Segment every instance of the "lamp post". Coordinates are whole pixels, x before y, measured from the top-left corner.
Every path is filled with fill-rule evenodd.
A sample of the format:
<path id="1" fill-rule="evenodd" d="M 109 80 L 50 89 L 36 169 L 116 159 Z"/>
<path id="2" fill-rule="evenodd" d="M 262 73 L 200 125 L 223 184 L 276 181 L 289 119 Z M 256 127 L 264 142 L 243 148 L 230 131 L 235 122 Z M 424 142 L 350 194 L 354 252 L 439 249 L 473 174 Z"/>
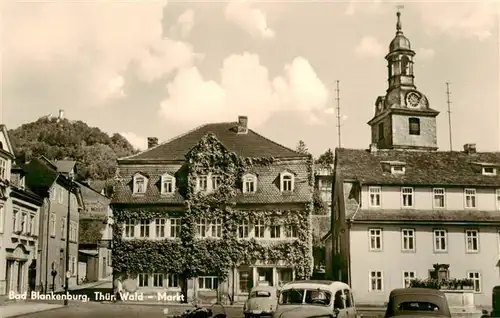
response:
<path id="1" fill-rule="evenodd" d="M 74 174 L 70 173 L 68 178 L 69 182 L 68 193 L 68 206 L 66 222 L 66 243 L 65 272 L 65 292 L 66 296 L 64 299 L 64 305 L 66 306 L 68 305 L 69 283 L 70 273 L 69 269 L 70 257 L 69 251 L 70 247 L 70 226 L 71 204 L 71 194 L 73 187 Z"/>

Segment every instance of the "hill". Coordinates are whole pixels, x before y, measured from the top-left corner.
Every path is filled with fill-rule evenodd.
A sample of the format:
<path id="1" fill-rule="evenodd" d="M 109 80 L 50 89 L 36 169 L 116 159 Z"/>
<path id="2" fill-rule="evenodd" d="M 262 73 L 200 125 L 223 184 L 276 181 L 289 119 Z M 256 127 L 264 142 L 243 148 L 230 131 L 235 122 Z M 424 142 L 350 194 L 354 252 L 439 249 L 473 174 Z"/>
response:
<path id="1" fill-rule="evenodd" d="M 117 133 L 110 136 L 98 128 L 92 127 L 81 121 L 70 121 L 66 119 L 50 118 L 44 117 L 34 122 L 25 124 L 8 132 L 17 157 L 29 159 L 43 155 L 51 160 L 61 160 L 66 159 L 78 161 L 77 167 L 79 176 L 87 180 L 106 180 L 114 176 L 116 168 L 116 159 L 121 157 L 128 156 L 137 152 L 125 138 Z"/>

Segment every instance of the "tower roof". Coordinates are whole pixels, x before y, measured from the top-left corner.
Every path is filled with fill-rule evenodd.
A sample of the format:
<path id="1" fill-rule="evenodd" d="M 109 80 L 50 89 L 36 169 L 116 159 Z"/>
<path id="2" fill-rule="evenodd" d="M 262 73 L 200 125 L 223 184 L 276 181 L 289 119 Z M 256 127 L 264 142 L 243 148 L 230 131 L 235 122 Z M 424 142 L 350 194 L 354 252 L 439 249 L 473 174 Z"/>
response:
<path id="1" fill-rule="evenodd" d="M 398 10 L 397 15 L 396 34 L 395 38 L 391 41 L 389 48 L 389 52 L 392 52 L 400 50 L 411 50 L 411 45 L 409 39 L 405 37 L 402 31 L 402 26 L 400 18 L 401 14 Z"/>

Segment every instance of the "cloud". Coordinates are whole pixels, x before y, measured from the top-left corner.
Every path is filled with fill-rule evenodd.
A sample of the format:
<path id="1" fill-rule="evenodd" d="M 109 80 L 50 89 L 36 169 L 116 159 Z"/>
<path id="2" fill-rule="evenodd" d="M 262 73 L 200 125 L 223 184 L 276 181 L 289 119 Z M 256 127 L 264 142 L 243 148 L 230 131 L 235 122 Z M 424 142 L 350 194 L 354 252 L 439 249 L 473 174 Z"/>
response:
<path id="1" fill-rule="evenodd" d="M 191 46 L 186 43 L 163 37 L 162 14 L 167 1 L 149 1 L 140 3 L 116 1 L 104 2 L 7 2 L 3 11 L 3 31 L 4 85 L 8 88 L 24 87 L 28 91 L 59 91 L 58 95 L 51 98 L 61 99 L 63 94 L 59 88 L 64 85 L 66 91 L 71 93 L 69 99 L 84 101 L 85 104 L 97 104 L 109 97 L 109 86 L 111 82 L 122 75 L 132 63 L 137 68 L 139 79 L 146 81 L 153 81 L 170 72 L 191 63 L 196 57 Z"/>
<path id="2" fill-rule="evenodd" d="M 350 15 L 350 16 L 354 15 L 359 12 L 364 12 L 373 14 L 374 13 L 378 13 L 382 11 L 383 6 L 381 6 L 382 1 L 380 0 L 363 1 L 355 0 L 351 0 L 347 2 L 347 6 L 344 12 L 345 15 Z"/>
<path id="3" fill-rule="evenodd" d="M 180 27 L 181 37 L 185 38 L 189 36 L 194 26 L 194 12 L 192 9 L 188 9 L 182 13 L 179 17 L 177 21 L 178 26 Z"/>
<path id="4" fill-rule="evenodd" d="M 495 21 L 499 13 L 499 5 L 498 1 L 484 0 L 482 1 L 458 2 L 449 3 L 445 2 L 432 2 L 434 3 L 423 2 L 415 3 L 420 10 L 422 20 L 427 32 L 432 35 L 439 34 L 443 34 L 457 38 L 475 38 L 481 41 L 489 38 L 495 25 Z"/>
<path id="5" fill-rule="evenodd" d="M 147 138 L 138 135 L 132 132 L 123 132 L 119 134 L 128 140 L 131 145 L 135 148 L 139 150 L 143 150 L 147 149 Z"/>
<path id="6" fill-rule="evenodd" d="M 384 48 L 376 38 L 372 36 L 364 36 L 360 41 L 358 45 L 356 46 L 355 50 L 356 54 L 361 55 L 359 56 L 374 57 L 378 57 L 384 54 Z"/>
<path id="7" fill-rule="evenodd" d="M 417 57 L 419 57 L 423 59 L 428 59 L 434 57 L 435 53 L 435 51 L 431 48 L 420 48 L 417 53 Z"/>
<path id="8" fill-rule="evenodd" d="M 246 31 L 251 35 L 255 37 L 268 38 L 274 38 L 275 32 L 268 27 L 265 13 L 259 9 L 252 8 L 252 0 L 233 0 L 226 5 L 225 14 L 227 20 L 237 25 Z"/>
<path id="9" fill-rule="evenodd" d="M 110 99 L 116 99 L 125 97 L 124 88 L 124 79 L 122 76 L 118 76 L 114 78 L 108 83 L 108 93 L 107 98 Z"/>
<path id="10" fill-rule="evenodd" d="M 238 115 L 247 115 L 251 126 L 259 126 L 268 120 L 272 114 L 281 111 L 294 111 L 301 114 L 310 122 L 317 122 L 315 113 L 323 112 L 329 97 L 328 91 L 307 60 L 301 57 L 295 58 L 291 64 L 285 66 L 283 75 L 271 79 L 267 68 L 260 64 L 259 56 L 255 54 L 245 53 L 241 55 L 231 55 L 224 60 L 220 73 L 220 83 L 204 79 L 196 67 L 180 70 L 172 82 L 167 85 L 168 97 L 161 103 L 160 113 L 166 120 L 191 126 L 209 122 L 226 121 L 234 121 Z"/>

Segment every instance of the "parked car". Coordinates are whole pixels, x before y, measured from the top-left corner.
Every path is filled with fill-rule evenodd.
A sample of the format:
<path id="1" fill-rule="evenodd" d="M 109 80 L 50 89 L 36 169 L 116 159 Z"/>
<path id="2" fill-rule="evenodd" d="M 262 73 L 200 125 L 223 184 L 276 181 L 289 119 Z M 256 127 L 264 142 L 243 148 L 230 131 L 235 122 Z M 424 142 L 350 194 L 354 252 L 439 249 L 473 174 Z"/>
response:
<path id="1" fill-rule="evenodd" d="M 269 285 L 270 284 L 261 284 L 251 289 L 249 296 L 243 307 L 243 311 L 245 318 L 267 316 L 271 316 L 274 311 L 276 307 L 277 301 L 277 288 Z"/>
<path id="2" fill-rule="evenodd" d="M 305 318 L 309 317 L 320 318 L 325 318 L 329 317 L 336 318 L 356 318 L 357 314 L 351 288 L 345 283 L 336 281 L 320 280 L 310 280 L 306 281 L 296 281 L 285 284 L 281 289 L 278 301 L 278 305 L 273 315 L 273 318 Z"/>
<path id="3" fill-rule="evenodd" d="M 391 291 L 385 315 L 385 318 L 388 318 L 402 316 L 419 316 L 446 317 L 450 318 L 451 315 L 446 297 L 444 293 L 436 289 L 424 288 L 402 288 Z"/>

